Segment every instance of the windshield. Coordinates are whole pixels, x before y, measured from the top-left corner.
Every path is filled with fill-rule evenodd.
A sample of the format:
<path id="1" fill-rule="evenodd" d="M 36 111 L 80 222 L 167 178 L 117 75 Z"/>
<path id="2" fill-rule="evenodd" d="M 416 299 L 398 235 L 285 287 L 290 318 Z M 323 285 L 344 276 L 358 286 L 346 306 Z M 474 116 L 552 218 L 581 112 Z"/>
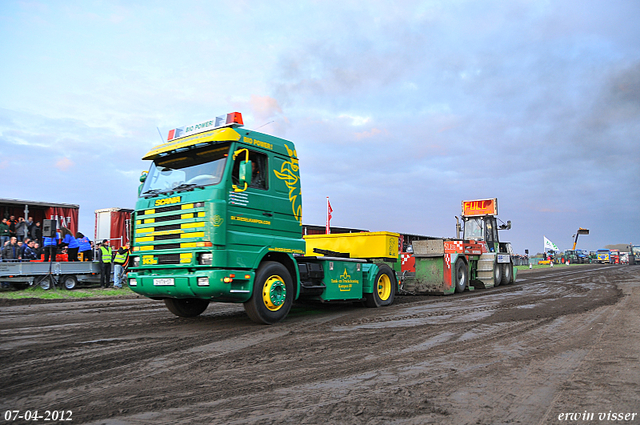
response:
<path id="1" fill-rule="evenodd" d="M 483 228 L 483 222 L 482 218 L 470 218 L 464 222 L 464 226 L 463 239 L 483 239 L 484 235 Z"/>
<path id="2" fill-rule="evenodd" d="M 209 146 L 198 149 L 191 149 L 175 153 L 170 156 L 156 159 L 152 164 L 140 195 L 147 196 L 175 191 L 187 190 L 192 188 L 218 184 L 221 180 L 224 170 L 229 149 L 229 143 L 223 146 L 217 145 L 213 147 Z"/>

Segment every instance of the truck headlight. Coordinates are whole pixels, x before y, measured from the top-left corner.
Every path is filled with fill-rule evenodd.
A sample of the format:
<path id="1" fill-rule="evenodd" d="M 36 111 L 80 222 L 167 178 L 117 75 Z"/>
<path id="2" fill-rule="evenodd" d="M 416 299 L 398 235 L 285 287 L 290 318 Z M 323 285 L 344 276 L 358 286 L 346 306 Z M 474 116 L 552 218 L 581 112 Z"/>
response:
<path id="1" fill-rule="evenodd" d="M 136 256 L 134 257 L 132 257 L 133 267 L 139 267 L 140 263 L 140 257 Z"/>
<path id="2" fill-rule="evenodd" d="M 129 278 L 129 286 L 137 286 L 137 280 L 135 278 L 131 278 L 130 280 Z"/>
<path id="3" fill-rule="evenodd" d="M 199 264 L 202 265 L 212 265 L 213 254 L 209 252 L 207 253 L 200 253 L 198 259 Z"/>
<path id="4" fill-rule="evenodd" d="M 209 278 L 207 277 L 198 277 L 197 280 L 197 285 L 200 286 L 209 286 Z"/>

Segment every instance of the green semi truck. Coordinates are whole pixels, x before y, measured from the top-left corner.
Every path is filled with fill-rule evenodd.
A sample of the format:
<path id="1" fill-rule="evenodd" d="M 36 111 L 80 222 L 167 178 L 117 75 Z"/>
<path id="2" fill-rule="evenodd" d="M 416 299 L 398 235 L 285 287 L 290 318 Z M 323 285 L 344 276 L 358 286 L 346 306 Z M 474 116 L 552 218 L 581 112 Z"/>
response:
<path id="1" fill-rule="evenodd" d="M 316 248 L 312 240 L 305 241 L 302 236 L 302 208 L 299 163 L 293 142 L 244 128 L 241 114 L 236 112 L 207 121 L 171 130 L 167 142 L 151 150 L 142 159 L 152 161 L 149 171 L 141 176 L 138 198 L 132 218 L 131 258 L 128 282 L 133 291 L 150 298 L 163 301 L 171 312 L 182 317 L 194 317 L 204 312 L 210 302 L 243 303 L 248 316 L 257 323 L 273 324 L 286 317 L 294 300 L 307 299 L 325 302 L 342 301 L 361 301 L 371 308 L 392 304 L 399 285 L 392 267 L 398 256 L 398 235 L 393 233 L 365 234 L 350 240 L 340 237 L 341 249 L 327 249 L 338 245 L 320 238 Z"/>

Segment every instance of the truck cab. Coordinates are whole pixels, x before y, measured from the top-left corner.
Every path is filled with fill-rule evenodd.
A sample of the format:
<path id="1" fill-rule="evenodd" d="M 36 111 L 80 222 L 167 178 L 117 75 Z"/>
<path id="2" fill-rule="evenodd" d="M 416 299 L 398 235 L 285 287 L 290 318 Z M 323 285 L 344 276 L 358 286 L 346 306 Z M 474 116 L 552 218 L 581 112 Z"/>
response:
<path id="1" fill-rule="evenodd" d="M 265 272 L 264 264 L 273 278 L 268 286 L 263 313 L 275 320 L 288 311 L 291 301 L 299 293 L 298 270 L 293 254 L 304 254 L 305 246 L 301 229 L 301 192 L 297 154 L 293 143 L 270 135 L 243 129 L 242 115 L 233 113 L 215 119 L 171 130 L 166 143 L 156 147 L 146 154 L 143 159 L 152 161 L 148 173 L 143 174 L 133 217 L 132 251 L 129 284 L 134 292 L 155 299 L 164 299 L 170 311 L 182 316 L 195 316 L 204 311 L 210 301 L 251 302 L 256 274 Z"/>

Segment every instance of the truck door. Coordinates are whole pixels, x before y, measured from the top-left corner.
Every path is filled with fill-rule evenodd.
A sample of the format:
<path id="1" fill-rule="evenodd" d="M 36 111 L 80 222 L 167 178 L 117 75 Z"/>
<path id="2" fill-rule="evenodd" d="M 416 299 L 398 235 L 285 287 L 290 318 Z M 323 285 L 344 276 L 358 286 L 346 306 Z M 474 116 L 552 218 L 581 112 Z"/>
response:
<path id="1" fill-rule="evenodd" d="M 237 246 L 230 259 L 232 265 L 243 267 L 250 266 L 246 262 L 251 260 L 244 258 L 242 253 L 250 252 L 255 254 L 265 247 L 271 245 L 273 236 L 271 229 L 273 213 L 270 200 L 268 172 L 269 160 L 266 154 L 253 150 L 248 150 L 248 157 L 251 162 L 252 168 L 251 183 L 244 187 L 239 182 L 240 163 L 247 160 L 247 151 L 245 150 L 235 158 L 231 175 L 232 185 L 237 186 L 237 191 L 230 186 L 228 202 L 228 208 L 229 220 L 228 224 L 229 236 L 229 242 Z"/>

